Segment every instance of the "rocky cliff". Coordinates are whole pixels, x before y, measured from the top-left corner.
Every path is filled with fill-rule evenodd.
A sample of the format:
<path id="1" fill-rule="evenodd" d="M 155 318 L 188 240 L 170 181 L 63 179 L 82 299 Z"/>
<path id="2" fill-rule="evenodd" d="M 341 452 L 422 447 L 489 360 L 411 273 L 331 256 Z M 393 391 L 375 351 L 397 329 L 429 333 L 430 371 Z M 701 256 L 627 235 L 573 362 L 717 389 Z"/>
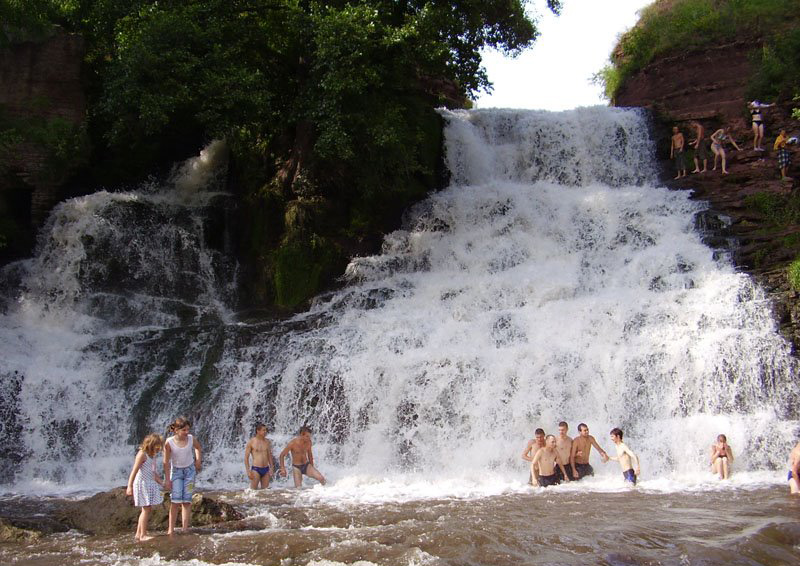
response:
<path id="1" fill-rule="evenodd" d="M 800 225 L 794 212 L 800 204 L 798 182 L 781 182 L 772 143 L 782 127 L 795 134 L 800 133 L 800 124 L 791 119 L 791 101 L 783 101 L 765 111 L 765 152 L 754 151 L 746 94 L 753 71 L 752 53 L 761 46 L 754 41 L 732 43 L 687 51 L 656 59 L 622 84 L 614 102 L 618 106 L 638 106 L 650 108 L 654 115 L 659 157 L 666 182 L 677 190 L 692 190 L 692 197 L 709 202 L 709 210 L 700 221 L 708 231 L 709 244 L 729 250 L 734 264 L 755 277 L 770 294 L 781 332 L 792 342 L 796 352 L 800 346 L 800 308 L 797 291 L 790 286 L 787 271 L 788 264 L 800 255 Z M 693 120 L 702 123 L 708 135 L 720 127 L 726 127 L 741 148 L 740 152 L 729 146 L 727 154 L 729 175 L 722 175 L 720 168 L 713 172 L 713 156 L 709 161 L 707 173 L 691 174 L 676 180 L 674 167 L 669 158 L 670 128 L 676 124 L 690 142 L 694 137 Z M 800 177 L 800 154 L 795 150 L 794 163 L 789 173 L 791 177 Z M 694 168 L 690 150 L 688 172 Z"/>
<path id="2" fill-rule="evenodd" d="M 59 199 L 59 192 L 65 180 L 80 163 L 86 152 L 82 140 L 86 111 L 86 100 L 82 78 L 84 42 L 81 37 L 55 28 L 51 36 L 41 41 L 31 41 L 13 44 L 0 50 L 0 233 L 4 246 L 0 246 L 0 256 L 12 257 L 27 254 L 36 228 Z"/>

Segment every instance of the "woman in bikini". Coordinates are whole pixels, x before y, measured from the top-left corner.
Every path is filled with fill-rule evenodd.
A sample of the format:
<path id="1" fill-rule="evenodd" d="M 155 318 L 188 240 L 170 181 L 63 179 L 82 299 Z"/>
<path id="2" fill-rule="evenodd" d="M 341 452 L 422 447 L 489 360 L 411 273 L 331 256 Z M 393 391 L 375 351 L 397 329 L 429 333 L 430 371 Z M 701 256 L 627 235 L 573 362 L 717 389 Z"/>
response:
<path id="1" fill-rule="evenodd" d="M 754 151 L 765 151 L 762 145 L 765 131 L 763 122 L 762 109 L 773 106 L 773 104 L 761 104 L 758 100 L 754 100 L 747 104 L 752 118 L 752 126 L 754 137 Z"/>
<path id="2" fill-rule="evenodd" d="M 716 170 L 718 158 L 721 158 L 722 170 L 722 174 L 728 175 L 728 172 L 726 166 L 726 155 L 724 147 L 724 142 L 729 141 L 737 150 L 741 150 L 734 140 L 726 134 L 724 128 L 720 128 L 711 135 L 710 138 L 712 143 L 711 148 L 714 155 L 714 165 L 712 170 Z"/>
<path id="3" fill-rule="evenodd" d="M 731 471 L 731 465 L 734 459 L 731 447 L 728 445 L 726 436 L 723 433 L 717 436 L 717 442 L 711 445 L 711 460 L 712 472 L 718 475 L 720 479 L 729 479 Z"/>

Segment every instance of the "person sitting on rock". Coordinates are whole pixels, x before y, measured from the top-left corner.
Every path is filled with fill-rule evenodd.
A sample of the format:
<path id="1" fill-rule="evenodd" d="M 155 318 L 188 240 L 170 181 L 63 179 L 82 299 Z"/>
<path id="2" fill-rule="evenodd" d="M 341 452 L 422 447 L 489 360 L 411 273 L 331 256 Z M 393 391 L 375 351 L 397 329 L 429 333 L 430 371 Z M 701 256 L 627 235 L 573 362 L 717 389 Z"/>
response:
<path id="1" fill-rule="evenodd" d="M 729 141 L 739 152 L 741 149 L 732 138 L 727 135 L 724 128 L 720 128 L 713 133 L 710 137 L 712 143 L 711 148 L 714 155 L 714 165 L 712 170 L 716 170 L 717 166 L 718 158 L 721 158 L 721 162 L 722 174 L 726 175 L 729 174 L 726 165 L 726 155 L 724 147 L 724 142 Z"/>

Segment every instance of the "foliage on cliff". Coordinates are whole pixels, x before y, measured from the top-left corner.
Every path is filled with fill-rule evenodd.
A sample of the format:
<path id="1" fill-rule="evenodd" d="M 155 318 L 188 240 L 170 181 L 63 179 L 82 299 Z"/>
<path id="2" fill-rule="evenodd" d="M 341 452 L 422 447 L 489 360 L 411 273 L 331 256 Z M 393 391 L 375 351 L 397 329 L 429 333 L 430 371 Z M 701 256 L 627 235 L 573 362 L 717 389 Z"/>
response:
<path id="1" fill-rule="evenodd" d="M 158 163 L 184 157 L 212 138 L 226 137 L 232 149 L 232 178 L 243 199 L 240 239 L 249 293 L 261 302 L 293 308 L 316 292 L 341 268 L 346 255 L 394 225 L 402 209 L 435 186 L 441 124 L 435 106 L 463 103 L 467 97 L 490 86 L 481 62 L 480 50 L 489 46 L 514 55 L 537 38 L 536 26 L 526 11 L 527 0 L 403 0 L 157 0 L 12 0 L 7 5 L 10 38 L 16 28 L 40 29 L 49 20 L 85 36 L 88 45 L 90 134 L 95 149 L 94 182 L 109 184 L 149 172 Z M 547 0 L 548 9 L 558 12 L 559 0 Z"/>
<path id="2" fill-rule="evenodd" d="M 621 37 L 611 56 L 611 63 L 595 76 L 604 86 L 606 96 L 612 101 L 622 82 L 656 58 L 677 52 L 741 40 L 756 40 L 763 44 L 762 52 L 753 54 L 759 61 L 762 72 L 753 80 L 752 95 L 763 98 L 779 96 L 788 97 L 800 87 L 800 36 L 797 29 L 800 25 L 800 14 L 796 0 L 658 0 L 642 10 L 638 23 Z"/>

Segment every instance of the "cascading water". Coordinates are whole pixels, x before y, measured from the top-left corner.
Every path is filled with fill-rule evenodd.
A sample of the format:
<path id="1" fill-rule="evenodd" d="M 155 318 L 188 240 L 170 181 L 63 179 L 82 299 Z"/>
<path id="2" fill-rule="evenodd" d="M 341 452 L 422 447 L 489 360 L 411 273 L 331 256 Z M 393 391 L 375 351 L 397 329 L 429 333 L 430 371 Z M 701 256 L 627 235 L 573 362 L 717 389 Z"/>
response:
<path id="1" fill-rule="evenodd" d="M 409 211 L 404 229 L 387 236 L 381 255 L 352 260 L 343 290 L 318 298 L 310 311 L 285 322 L 233 323 L 224 305 L 231 283 L 220 255 L 206 251 L 196 207 L 177 207 L 169 195 L 101 194 L 65 203 L 55 212 L 42 242 L 61 241 L 60 248 L 43 243 L 36 258 L 16 271 L 20 287 L 2 320 L 2 442 L 26 477 L 89 485 L 120 483 L 130 464 L 131 444 L 149 430 L 161 430 L 177 414 L 190 413 L 209 455 L 205 481 L 241 482 L 241 452 L 255 420 L 267 421 L 277 448 L 304 422 L 314 427 L 317 457 L 326 473 L 343 483 L 360 477 L 401 478 L 420 472 L 444 482 L 523 481 L 528 479 L 519 455 L 535 426 L 554 431 L 557 421 L 586 422 L 606 449 L 608 429 L 620 425 L 642 458 L 645 478 L 680 476 L 707 469 L 707 448 L 720 431 L 738 448 L 737 470 L 772 469 L 782 464 L 797 425 L 796 363 L 776 330 L 764 293 L 701 242 L 692 220 L 702 205 L 656 184 L 646 117 L 638 111 L 594 108 L 560 113 L 517 111 L 445 112 L 447 161 L 453 183 Z M 144 224 L 130 221 L 126 211 L 157 200 L 144 216 Z M 124 288 L 106 289 L 103 284 L 111 271 L 128 283 Z M 135 248 L 133 233 L 147 236 L 148 250 Z M 166 224 L 181 237 L 160 235 Z"/>

